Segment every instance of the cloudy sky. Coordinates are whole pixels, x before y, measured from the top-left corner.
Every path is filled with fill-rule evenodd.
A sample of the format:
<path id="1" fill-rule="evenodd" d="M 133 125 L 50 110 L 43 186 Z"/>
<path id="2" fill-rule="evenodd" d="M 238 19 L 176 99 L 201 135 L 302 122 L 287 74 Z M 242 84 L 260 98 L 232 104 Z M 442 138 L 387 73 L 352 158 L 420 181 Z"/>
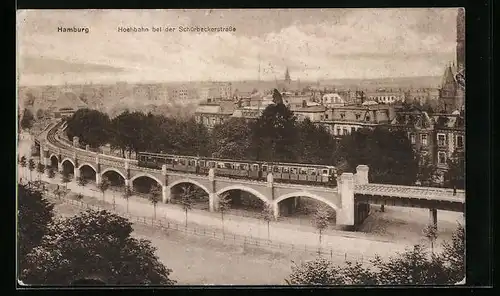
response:
<path id="1" fill-rule="evenodd" d="M 234 10 L 32 10 L 19 11 L 17 16 L 18 52 L 18 71 L 20 84 L 31 84 L 130 81 L 166 81 L 241 80 L 258 79 L 259 63 L 261 70 L 260 79 L 273 80 L 282 78 L 285 68 L 289 67 L 292 79 L 309 80 L 351 78 L 366 78 L 441 75 L 446 64 L 454 59 L 456 31 L 456 9 L 336 9 Z M 188 27 L 193 26 L 233 26 L 237 31 L 203 33 L 179 32 L 178 26 Z M 116 31 L 118 27 L 142 27 L 176 27 L 176 32 L 125 33 Z M 89 27 L 90 33 L 62 33 L 57 31 L 58 27 Z"/>

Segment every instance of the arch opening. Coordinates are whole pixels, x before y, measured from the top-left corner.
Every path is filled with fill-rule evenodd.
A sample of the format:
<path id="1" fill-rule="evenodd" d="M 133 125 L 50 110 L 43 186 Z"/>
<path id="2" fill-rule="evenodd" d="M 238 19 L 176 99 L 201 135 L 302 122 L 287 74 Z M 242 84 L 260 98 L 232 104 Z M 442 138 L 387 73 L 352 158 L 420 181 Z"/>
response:
<path id="1" fill-rule="evenodd" d="M 106 179 L 110 182 L 110 186 L 113 188 L 124 187 L 125 185 L 125 180 L 123 176 L 117 172 L 113 170 L 108 170 L 102 173 L 102 175 L 103 178 L 108 178 Z"/>
<path id="2" fill-rule="evenodd" d="M 72 162 L 68 160 L 64 160 L 62 163 L 62 169 L 64 173 L 68 173 L 69 174 L 71 178 L 73 178 L 74 170 L 74 166 Z"/>
<path id="3" fill-rule="evenodd" d="M 158 181 L 153 178 L 149 176 L 141 176 L 134 178 L 131 182 L 132 190 L 138 195 L 142 197 L 147 197 L 147 193 L 148 195 L 154 187 L 155 185 L 161 187 L 161 185 Z"/>
<path id="4" fill-rule="evenodd" d="M 328 219 L 329 223 L 328 228 L 333 229 L 341 229 L 341 226 L 337 226 L 336 222 L 337 218 L 337 211 L 335 207 L 318 197 L 311 195 L 304 195 L 299 194 L 295 195 L 286 196 L 277 200 L 280 220 L 286 223 L 297 225 L 306 225 L 315 227 L 315 221 L 317 216 L 322 216 Z"/>
<path id="5" fill-rule="evenodd" d="M 96 173 L 94 169 L 90 166 L 85 164 L 80 167 L 80 177 L 81 177 L 89 181 L 89 183 L 91 182 L 95 183 L 96 177 Z"/>
<path id="6" fill-rule="evenodd" d="M 170 187 L 170 202 L 173 204 L 181 204 L 182 199 L 186 193 L 190 197 L 193 202 L 193 208 L 203 210 L 209 210 L 209 196 L 205 189 L 191 182 L 185 181 L 187 182 L 180 182 Z"/>
<path id="7" fill-rule="evenodd" d="M 59 169 L 58 168 L 58 162 L 59 164 L 58 158 L 54 155 L 53 154 L 50 158 L 50 167 L 55 170 Z"/>
<path id="8" fill-rule="evenodd" d="M 263 211 L 267 202 L 262 199 L 264 198 L 257 196 L 257 195 L 246 190 L 232 188 L 218 193 L 219 197 L 219 203 L 222 198 L 228 198 L 228 207 L 227 211 L 235 215 L 254 218 L 260 218 Z"/>

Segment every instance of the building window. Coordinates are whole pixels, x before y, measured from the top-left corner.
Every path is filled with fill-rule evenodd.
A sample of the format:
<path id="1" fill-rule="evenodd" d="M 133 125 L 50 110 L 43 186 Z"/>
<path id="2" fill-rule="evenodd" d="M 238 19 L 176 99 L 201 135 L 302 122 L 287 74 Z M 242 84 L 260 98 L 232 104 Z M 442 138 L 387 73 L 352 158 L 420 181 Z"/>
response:
<path id="1" fill-rule="evenodd" d="M 351 127 L 351 133 L 355 132 L 355 127 Z"/>
<path id="2" fill-rule="evenodd" d="M 345 113 L 341 113 L 340 115 L 341 119 L 344 119 L 345 117 Z"/>
<path id="3" fill-rule="evenodd" d="M 428 138 L 427 134 L 421 134 L 421 144 L 424 145 L 428 145 Z"/>
<path id="4" fill-rule="evenodd" d="M 366 121 L 370 121 L 370 117 L 368 114 L 365 119 Z"/>
<path id="5" fill-rule="evenodd" d="M 346 135 L 350 134 L 348 133 L 348 129 L 346 128 L 343 129 L 343 134 Z"/>
<path id="6" fill-rule="evenodd" d="M 328 117 L 328 114 L 323 115 L 325 116 L 325 119 L 328 119 L 329 115 Z"/>
<path id="7" fill-rule="evenodd" d="M 442 147 L 445 146 L 446 142 L 446 138 L 445 134 L 439 134 L 437 135 L 438 141 L 438 146 Z"/>
<path id="8" fill-rule="evenodd" d="M 360 114 L 355 114 L 355 118 L 358 120 L 360 118 Z"/>
<path id="9" fill-rule="evenodd" d="M 459 148 L 463 148 L 463 136 L 459 135 L 457 135 L 456 144 L 457 147 Z"/>
<path id="10" fill-rule="evenodd" d="M 416 139 L 415 134 L 410 134 L 410 140 L 411 144 L 415 144 L 416 143 Z"/>
<path id="11" fill-rule="evenodd" d="M 439 153 L 438 151 L 438 164 L 446 164 L 446 152 L 444 152 L 440 151 Z"/>
<path id="12" fill-rule="evenodd" d="M 341 135 L 341 129 L 339 128 L 337 128 L 337 135 Z"/>

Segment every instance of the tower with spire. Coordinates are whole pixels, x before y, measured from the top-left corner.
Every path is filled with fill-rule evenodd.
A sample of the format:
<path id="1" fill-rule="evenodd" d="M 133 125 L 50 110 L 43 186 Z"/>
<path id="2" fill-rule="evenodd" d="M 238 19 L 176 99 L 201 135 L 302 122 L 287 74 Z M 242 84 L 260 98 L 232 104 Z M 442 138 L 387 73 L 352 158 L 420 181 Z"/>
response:
<path id="1" fill-rule="evenodd" d="M 463 108 L 465 101 L 465 13 L 463 8 L 459 8 L 457 12 L 456 27 L 457 25 L 456 54 L 456 61 L 447 65 L 444 73 L 440 90 L 439 101 L 439 110 L 446 113 L 451 113 L 456 110 L 460 110 Z"/>
<path id="2" fill-rule="evenodd" d="M 285 80 L 284 78 L 285 83 L 290 84 L 291 82 L 291 80 L 288 67 L 287 66 L 285 73 Z"/>

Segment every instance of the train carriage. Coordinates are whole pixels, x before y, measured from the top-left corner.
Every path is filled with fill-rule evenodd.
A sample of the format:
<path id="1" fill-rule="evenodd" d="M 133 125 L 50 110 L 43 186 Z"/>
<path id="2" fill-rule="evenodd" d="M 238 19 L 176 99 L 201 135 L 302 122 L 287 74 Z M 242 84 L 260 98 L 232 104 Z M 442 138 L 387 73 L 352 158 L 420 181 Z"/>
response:
<path id="1" fill-rule="evenodd" d="M 216 175 L 234 178 L 253 179 L 257 179 L 265 181 L 269 172 L 271 172 L 275 181 L 302 184 L 319 184 L 331 186 L 336 186 L 336 171 L 334 166 L 294 163 L 283 163 L 235 160 L 175 155 L 142 152 L 138 154 L 138 161 L 140 166 L 152 168 L 161 169 L 164 164 L 168 170 L 179 171 L 207 175 L 211 168 L 215 169 Z"/>

